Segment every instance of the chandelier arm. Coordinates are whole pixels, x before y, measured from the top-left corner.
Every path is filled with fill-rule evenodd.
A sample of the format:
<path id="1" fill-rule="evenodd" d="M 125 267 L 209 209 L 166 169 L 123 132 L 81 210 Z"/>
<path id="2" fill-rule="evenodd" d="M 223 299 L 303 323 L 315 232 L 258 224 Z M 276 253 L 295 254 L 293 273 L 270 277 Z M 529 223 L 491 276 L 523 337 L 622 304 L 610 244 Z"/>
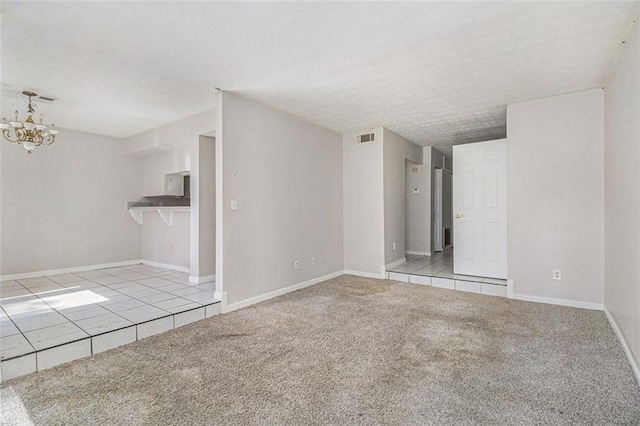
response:
<path id="1" fill-rule="evenodd" d="M 6 140 L 13 143 L 19 143 L 19 142 L 16 138 L 16 140 L 11 139 L 11 135 L 10 134 L 9 129 L 3 129 L 2 132 L 3 136 L 5 139 Z"/>
<path id="2" fill-rule="evenodd" d="M 55 135 L 49 135 L 47 139 L 45 140 L 47 141 L 43 140 L 43 145 L 47 145 L 46 146 L 53 144 L 55 140 Z"/>

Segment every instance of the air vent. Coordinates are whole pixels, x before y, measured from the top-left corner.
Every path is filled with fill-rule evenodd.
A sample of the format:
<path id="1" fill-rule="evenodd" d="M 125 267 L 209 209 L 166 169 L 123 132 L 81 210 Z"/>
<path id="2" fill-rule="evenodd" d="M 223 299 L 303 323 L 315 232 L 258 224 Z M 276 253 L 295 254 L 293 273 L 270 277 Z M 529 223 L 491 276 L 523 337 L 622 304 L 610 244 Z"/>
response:
<path id="1" fill-rule="evenodd" d="M 375 139 L 375 133 L 365 133 L 367 134 L 363 134 L 357 135 L 356 141 L 357 139 L 357 143 L 364 143 L 373 142 Z"/>
<path id="2" fill-rule="evenodd" d="M 38 99 L 39 100 L 43 102 L 53 102 L 56 100 L 53 98 L 43 96 L 39 96 Z"/>

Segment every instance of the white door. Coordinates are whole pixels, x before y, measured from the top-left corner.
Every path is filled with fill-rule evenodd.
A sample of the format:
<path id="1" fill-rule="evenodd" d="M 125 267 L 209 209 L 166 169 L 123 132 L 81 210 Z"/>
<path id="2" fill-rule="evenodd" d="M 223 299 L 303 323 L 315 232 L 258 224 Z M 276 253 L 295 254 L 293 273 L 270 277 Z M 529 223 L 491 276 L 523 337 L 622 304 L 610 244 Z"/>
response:
<path id="1" fill-rule="evenodd" d="M 500 278 L 507 279 L 506 168 L 506 139 L 453 146 L 453 201 L 454 223 L 454 273 L 458 274 Z"/>
<path id="2" fill-rule="evenodd" d="M 443 178 L 442 169 L 435 169 L 434 192 L 434 222 L 433 227 L 434 231 L 434 251 L 439 252 L 443 250 L 442 232 L 443 228 L 442 203 L 443 196 L 442 189 Z"/>

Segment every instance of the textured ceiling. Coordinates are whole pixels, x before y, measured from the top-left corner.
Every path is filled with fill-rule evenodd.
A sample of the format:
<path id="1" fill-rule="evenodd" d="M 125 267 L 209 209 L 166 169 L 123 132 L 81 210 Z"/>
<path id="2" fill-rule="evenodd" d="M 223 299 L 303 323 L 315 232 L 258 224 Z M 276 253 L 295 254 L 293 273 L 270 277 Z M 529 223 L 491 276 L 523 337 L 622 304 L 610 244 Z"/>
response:
<path id="1" fill-rule="evenodd" d="M 68 128 L 124 138 L 213 107 L 212 87 L 235 91 L 339 132 L 364 129 L 382 125 L 419 144 L 440 146 L 504 137 L 506 104 L 603 86 L 611 72 L 621 45 L 638 11 L 638 2 L 561 2 L 339 3 L 99 2 L 2 2 L 2 116 L 25 107 L 19 94 L 25 88 L 59 99 L 53 104 L 40 105 L 46 121 Z"/>

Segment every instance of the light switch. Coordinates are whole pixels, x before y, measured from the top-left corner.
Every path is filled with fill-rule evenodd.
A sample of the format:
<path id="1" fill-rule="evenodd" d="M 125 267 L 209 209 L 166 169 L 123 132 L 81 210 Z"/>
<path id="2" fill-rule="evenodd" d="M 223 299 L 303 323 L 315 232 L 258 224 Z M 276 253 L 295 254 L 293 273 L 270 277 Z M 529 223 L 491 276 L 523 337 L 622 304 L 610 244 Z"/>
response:
<path id="1" fill-rule="evenodd" d="M 237 204 L 237 200 L 231 200 L 231 209 L 232 211 L 236 211 L 238 209 Z"/>
<path id="2" fill-rule="evenodd" d="M 411 193 L 414 194 L 418 194 L 420 192 L 419 188 L 412 188 L 412 189 Z"/>

